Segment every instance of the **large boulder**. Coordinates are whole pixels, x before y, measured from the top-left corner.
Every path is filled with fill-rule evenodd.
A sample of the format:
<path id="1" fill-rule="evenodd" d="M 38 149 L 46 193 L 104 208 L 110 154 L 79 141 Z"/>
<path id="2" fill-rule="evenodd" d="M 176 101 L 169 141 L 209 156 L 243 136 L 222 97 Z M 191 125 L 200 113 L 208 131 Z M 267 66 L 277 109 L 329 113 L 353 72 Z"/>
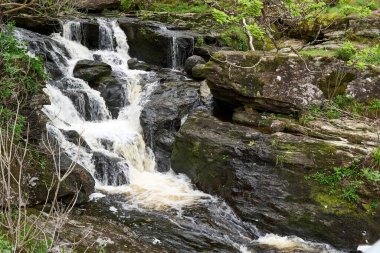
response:
<path id="1" fill-rule="evenodd" d="M 185 63 L 184 69 L 188 75 L 192 76 L 192 71 L 193 67 L 194 67 L 199 64 L 204 64 L 206 63 L 204 59 L 200 56 L 196 55 L 194 55 L 185 60 L 187 61 Z"/>
<path id="2" fill-rule="evenodd" d="M 120 4 L 120 0 L 79 0 L 74 2 L 74 6 L 78 8 L 87 10 L 96 11 L 100 11 L 104 9 L 115 9 L 119 8 Z"/>
<path id="3" fill-rule="evenodd" d="M 84 60 L 79 60 L 75 66 L 74 69 L 74 76 L 89 82 L 90 85 L 99 82 L 102 78 L 109 77 L 111 74 L 112 70 L 111 66 L 105 63 L 100 61 Z"/>
<path id="4" fill-rule="evenodd" d="M 144 107 L 141 114 L 140 119 L 144 132 L 144 139 L 148 146 L 154 151 L 158 169 L 161 171 L 168 171 L 170 168 L 170 159 L 175 136 L 188 114 L 189 114 L 202 104 L 200 97 L 200 83 L 194 82 L 173 81 L 171 82 L 163 83 L 154 91 L 150 98 L 150 100 Z"/>
<path id="5" fill-rule="evenodd" d="M 182 68 L 187 58 L 192 55 L 194 47 L 194 37 L 190 34 L 184 31 L 177 31 L 175 27 L 165 24 L 157 22 L 142 21 L 137 19 L 127 18 L 119 19 L 119 24 L 122 30 L 126 33 L 130 50 L 129 52 L 131 56 L 136 58 L 149 64 L 152 64 L 167 68 Z"/>
<path id="6" fill-rule="evenodd" d="M 350 86 L 350 90 L 356 90 L 352 86 L 361 80 L 370 78 L 371 82 L 378 80 L 376 73 L 369 71 L 360 72 L 352 67 L 347 67 L 344 62 L 334 58 L 326 58 L 320 57 L 303 59 L 293 54 L 282 54 L 263 52 L 250 52 L 220 51 L 213 56 L 203 69 L 201 76 L 205 76 L 215 99 L 231 107 L 249 106 L 257 110 L 286 114 L 291 114 L 314 105 L 319 106 L 323 105 L 325 99 L 332 99 L 338 95 L 342 95 L 349 92 L 346 87 Z"/>
<path id="7" fill-rule="evenodd" d="M 175 172 L 186 174 L 203 191 L 223 197 L 242 219 L 254 224 L 264 231 L 281 234 L 293 234 L 305 238 L 327 242 L 340 248 L 355 249 L 357 245 L 367 240 L 371 242 L 377 241 L 380 234 L 380 217 L 378 212 L 374 215 L 363 211 L 362 207 L 349 204 L 325 193 L 319 184 L 311 180 L 306 180 L 305 177 L 317 171 L 325 171 L 334 167 L 349 166 L 356 157 L 361 157 L 375 148 L 379 143 L 372 143 L 377 130 L 373 130 L 362 138 L 362 144 L 358 145 L 353 136 L 362 136 L 362 122 L 356 122 L 357 129 L 347 122 L 342 122 L 327 126 L 322 123 L 316 123 L 319 129 L 312 138 L 302 128 L 291 127 L 294 122 L 287 122 L 287 132 L 264 133 L 252 128 L 221 121 L 204 113 L 196 113 L 188 118 L 177 135 L 172 155 L 172 167 Z M 372 193 L 366 193 L 369 198 L 378 196 L 377 187 L 372 187 Z M 343 126 L 351 126 L 349 130 Z"/>

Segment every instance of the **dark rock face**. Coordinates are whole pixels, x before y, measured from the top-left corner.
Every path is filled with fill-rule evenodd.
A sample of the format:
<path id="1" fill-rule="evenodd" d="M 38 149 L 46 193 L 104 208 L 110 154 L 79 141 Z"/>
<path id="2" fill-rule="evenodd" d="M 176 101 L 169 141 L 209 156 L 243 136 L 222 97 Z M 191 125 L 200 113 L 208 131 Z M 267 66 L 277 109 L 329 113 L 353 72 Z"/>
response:
<path id="1" fill-rule="evenodd" d="M 103 78 L 105 77 L 109 77 L 111 74 L 112 70 L 111 66 L 105 63 L 98 61 L 85 60 L 81 60 L 79 61 L 78 61 L 74 69 L 74 76 L 78 78 L 80 78 L 86 81 L 91 85 L 93 85 L 98 82 Z"/>
<path id="2" fill-rule="evenodd" d="M 82 9 L 94 11 L 100 11 L 104 9 L 115 9 L 119 8 L 120 4 L 120 0 L 78 0 L 74 3 L 77 8 Z"/>
<path id="3" fill-rule="evenodd" d="M 200 56 L 196 55 L 193 55 L 186 60 L 185 64 L 184 69 L 188 75 L 192 76 L 192 71 L 193 67 L 194 67 L 199 64 L 204 64 L 206 63 L 204 59 Z"/>
<path id="4" fill-rule="evenodd" d="M 45 16 L 39 16 L 21 15 L 17 15 L 19 16 L 12 17 L 12 19 L 17 27 L 23 28 L 40 34 L 47 35 L 61 31 L 61 27 L 59 19 L 54 18 Z"/>
<path id="5" fill-rule="evenodd" d="M 359 147 L 351 142 L 347 147 L 345 142 L 329 141 L 304 135 L 278 132 L 271 134 L 265 134 L 255 129 L 220 121 L 203 113 L 196 113 L 190 116 L 177 135 L 174 145 L 172 157 L 172 168 L 178 173 L 185 173 L 203 191 L 223 197 L 238 214 L 241 218 L 254 224 L 265 231 L 277 233 L 294 234 L 304 238 L 315 239 L 328 242 L 337 247 L 353 249 L 365 239 L 372 242 L 377 240 L 380 232 L 380 227 L 377 225 L 380 221 L 379 215 L 372 216 L 355 207 L 350 207 L 338 202 L 334 204 L 329 201 L 329 197 L 318 192 L 319 186 L 312 181 L 305 180 L 305 176 L 322 169 L 349 165 L 354 157 L 359 157 L 366 152 L 366 144 Z M 339 133 L 338 129 L 327 133 L 321 128 L 320 132 L 325 134 L 332 135 Z M 362 235 L 362 230 L 367 231 L 366 239 Z M 361 131 L 356 132 L 360 135 Z"/>
<path id="6" fill-rule="evenodd" d="M 106 185 L 115 185 L 113 186 L 122 185 L 128 183 L 126 175 L 122 172 L 128 169 L 128 165 L 120 158 L 106 156 L 105 154 L 97 153 L 93 153 L 93 160 L 95 165 L 95 177 L 100 181 Z"/>
<path id="7" fill-rule="evenodd" d="M 192 55 L 194 46 L 194 38 L 182 31 L 169 30 L 175 28 L 161 23 L 147 22 L 129 18 L 123 18 L 118 20 L 120 26 L 126 34 L 128 39 L 128 43 L 130 48 L 129 52 L 131 56 L 147 63 L 156 65 L 167 68 L 181 67 L 187 58 Z"/>
<path id="8" fill-rule="evenodd" d="M 133 59 L 128 60 L 128 65 L 130 69 L 139 70 L 147 71 L 151 71 L 153 67 L 148 64 L 135 58 L 131 58 Z"/>
<path id="9" fill-rule="evenodd" d="M 43 165 L 37 160 L 35 164 L 33 163 L 25 169 L 24 176 L 26 183 L 24 191 L 28 193 L 28 205 L 33 205 L 41 203 L 45 203 L 46 200 L 52 200 L 57 185 L 55 184 L 49 193 L 48 189 L 54 181 L 56 184 L 56 174 L 59 169 L 62 177 L 69 170 L 72 172 L 61 182 L 58 194 L 58 200 L 61 200 L 66 203 L 71 203 L 77 193 L 78 196 L 76 204 L 82 204 L 88 202 L 90 194 L 94 193 L 95 182 L 90 173 L 80 165 L 75 163 L 65 154 L 57 151 L 53 156 L 41 154 L 37 156 L 40 159 L 45 156 Z M 45 148 L 41 146 L 41 151 Z M 46 149 L 45 152 L 49 152 Z"/>
<path id="10" fill-rule="evenodd" d="M 47 72 L 54 81 L 63 77 L 62 69 L 60 69 L 59 64 L 63 65 L 67 65 L 66 59 L 62 55 L 70 59 L 69 54 L 65 48 L 62 44 L 46 36 L 34 33 L 27 30 L 20 28 L 16 28 L 16 36 L 22 36 L 22 39 L 28 42 L 28 48 L 33 52 L 40 56 L 44 59 L 45 65 Z"/>
<path id="11" fill-rule="evenodd" d="M 167 171 L 170 167 L 170 158 L 172 150 L 172 146 L 174 141 L 176 132 L 180 129 L 183 119 L 190 113 L 202 104 L 200 98 L 199 92 L 200 84 L 195 82 L 188 82 L 174 81 L 161 84 L 150 97 L 150 101 L 145 105 L 140 117 L 141 124 L 144 130 L 144 138 L 146 143 L 154 151 L 158 168 L 161 171 Z"/>
<path id="12" fill-rule="evenodd" d="M 84 168 L 78 164 L 72 163 L 74 162 L 63 153 L 60 158 L 54 158 L 61 163 L 60 167 L 61 169 L 61 173 L 65 173 L 73 166 L 74 166 L 73 170 L 69 175 L 62 183 L 59 192 L 59 198 L 64 199 L 68 204 L 74 197 L 76 192 L 79 191 L 78 198 L 76 204 L 80 204 L 88 202 L 89 198 L 89 195 L 93 193 L 95 188 L 95 182 L 91 174 Z"/>

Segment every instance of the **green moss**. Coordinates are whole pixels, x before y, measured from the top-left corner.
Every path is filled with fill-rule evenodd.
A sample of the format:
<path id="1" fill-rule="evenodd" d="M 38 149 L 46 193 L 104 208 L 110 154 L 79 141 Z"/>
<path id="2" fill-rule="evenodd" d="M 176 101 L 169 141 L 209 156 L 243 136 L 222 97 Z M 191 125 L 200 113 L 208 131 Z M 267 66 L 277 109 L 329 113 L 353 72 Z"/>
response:
<path id="1" fill-rule="evenodd" d="M 314 49 L 309 49 L 311 50 L 306 50 L 300 51 L 300 54 L 303 56 L 312 58 L 317 57 L 322 57 L 331 58 L 336 57 L 336 51 L 332 50 Z"/>
<path id="2" fill-rule="evenodd" d="M 245 51 L 249 50 L 249 47 L 248 38 L 243 29 L 240 25 L 230 25 L 229 27 L 222 32 L 219 38 L 219 42 L 220 46 L 224 46 L 229 47 L 235 50 L 241 51 Z"/>
<path id="3" fill-rule="evenodd" d="M 349 202 L 345 201 L 338 197 L 333 195 L 330 195 L 326 193 L 319 191 L 315 192 L 312 196 L 315 201 L 319 204 L 323 212 L 338 214 L 343 214 L 354 213 L 357 209 L 356 205 L 353 204 Z"/>

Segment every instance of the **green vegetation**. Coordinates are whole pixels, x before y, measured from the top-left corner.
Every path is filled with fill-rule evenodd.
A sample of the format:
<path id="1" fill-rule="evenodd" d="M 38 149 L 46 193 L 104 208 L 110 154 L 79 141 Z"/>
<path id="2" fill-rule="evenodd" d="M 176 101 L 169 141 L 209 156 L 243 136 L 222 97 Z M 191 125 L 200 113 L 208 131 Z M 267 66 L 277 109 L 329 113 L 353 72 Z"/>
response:
<path id="1" fill-rule="evenodd" d="M 371 184 L 380 182 L 380 173 L 378 170 L 367 168 L 360 169 L 356 163 L 352 163 L 354 164 L 349 167 L 335 167 L 332 171 L 318 172 L 309 176 L 305 177 L 308 180 L 313 180 L 321 185 L 326 187 L 326 192 L 330 195 L 335 196 L 342 200 L 353 203 L 359 203 L 361 199 L 359 193 L 360 189 L 361 189 L 367 184 Z"/>
<path id="2" fill-rule="evenodd" d="M 371 47 L 363 48 L 365 49 L 360 50 L 350 42 L 345 42 L 342 46 L 337 52 L 337 57 L 348 62 L 349 65 L 352 65 L 358 68 L 358 69 L 363 70 L 367 68 L 372 65 L 375 66 L 380 66 L 380 46 L 376 45 Z"/>
<path id="3" fill-rule="evenodd" d="M 328 119 L 337 119 L 345 115 L 349 115 L 352 117 L 362 116 L 372 118 L 377 118 L 380 114 L 380 100 L 374 99 L 368 104 L 362 103 L 347 95 L 338 95 L 331 101 L 327 105 L 324 109 L 318 106 L 311 106 L 305 114 L 301 116 L 300 121 L 302 124 L 306 124 L 309 122 L 314 120 L 327 118 Z M 380 161 L 380 151 L 379 153 L 379 163 Z"/>

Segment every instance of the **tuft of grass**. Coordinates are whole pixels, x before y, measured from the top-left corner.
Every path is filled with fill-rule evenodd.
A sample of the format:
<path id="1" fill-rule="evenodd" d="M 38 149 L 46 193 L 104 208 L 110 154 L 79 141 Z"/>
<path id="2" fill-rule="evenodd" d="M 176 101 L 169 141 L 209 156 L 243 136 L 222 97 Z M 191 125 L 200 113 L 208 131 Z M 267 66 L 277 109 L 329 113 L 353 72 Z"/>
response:
<path id="1" fill-rule="evenodd" d="M 329 171 L 321 172 L 317 172 L 309 176 L 305 177 L 306 180 L 312 180 L 325 187 L 326 190 L 329 195 L 337 197 L 343 200 L 348 202 L 357 204 L 361 199 L 359 195 L 359 190 L 367 183 L 378 183 L 380 180 L 380 172 L 376 170 L 370 168 L 366 168 L 360 169 L 357 164 L 353 163 L 350 167 L 336 167 Z"/>

